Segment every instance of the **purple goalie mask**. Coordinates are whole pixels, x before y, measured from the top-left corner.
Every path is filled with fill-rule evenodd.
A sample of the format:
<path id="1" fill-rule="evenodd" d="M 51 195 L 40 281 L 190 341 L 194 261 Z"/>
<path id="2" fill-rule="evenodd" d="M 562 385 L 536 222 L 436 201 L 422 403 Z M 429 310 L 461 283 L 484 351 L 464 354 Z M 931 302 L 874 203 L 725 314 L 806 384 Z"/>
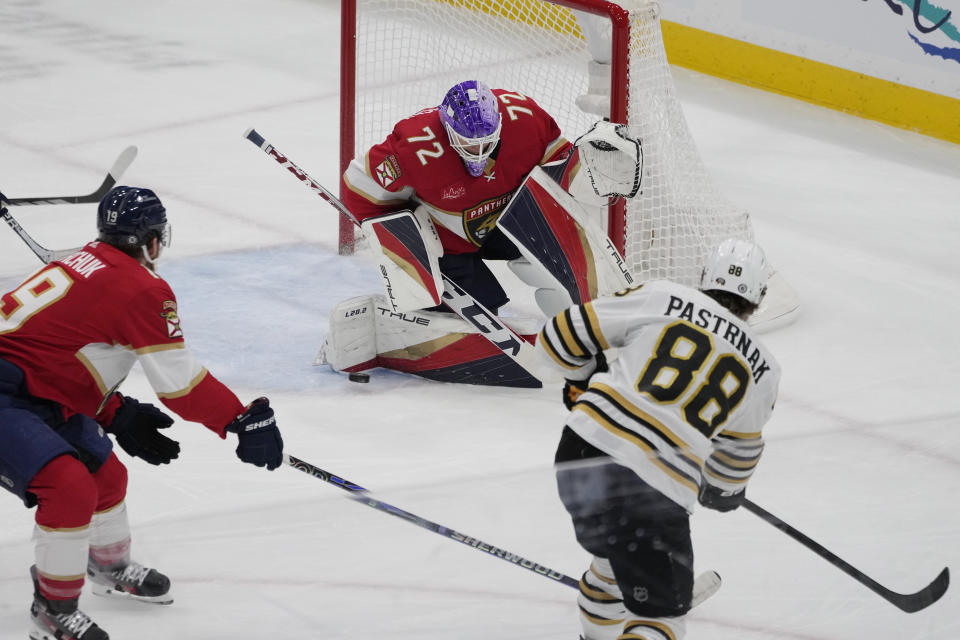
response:
<path id="1" fill-rule="evenodd" d="M 497 99 L 487 85 L 479 81 L 469 80 L 457 84 L 448 91 L 438 109 L 441 121 L 446 129 L 451 145 L 462 158 L 470 175 L 476 177 L 482 175 L 488 159 L 497 146 L 500 137 L 501 121 Z"/>

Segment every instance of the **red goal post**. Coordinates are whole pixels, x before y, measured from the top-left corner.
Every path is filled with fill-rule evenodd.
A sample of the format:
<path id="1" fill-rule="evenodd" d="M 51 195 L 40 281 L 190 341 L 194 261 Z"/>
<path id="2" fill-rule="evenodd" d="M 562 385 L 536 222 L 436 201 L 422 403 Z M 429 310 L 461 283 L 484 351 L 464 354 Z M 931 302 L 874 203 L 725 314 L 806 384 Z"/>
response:
<path id="1" fill-rule="evenodd" d="M 640 195 L 611 208 L 603 224 L 638 280 L 665 278 L 696 286 L 706 252 L 727 236 L 754 239 L 750 214 L 724 198 L 707 172 L 686 123 L 675 89 L 661 34 L 658 4 L 647 0 L 621 0 L 618 4 L 601 0 L 342 0 L 340 158 L 342 172 L 353 158 L 386 137 L 395 122 L 423 108 L 438 104 L 448 87 L 469 77 L 532 97 L 555 118 L 567 138 L 573 140 L 601 116 L 627 124 L 644 146 L 644 174 Z M 340 252 L 353 252 L 354 226 L 347 220 L 340 220 Z M 787 294 L 786 310 L 796 310 L 796 294 L 786 285 L 777 288 Z"/>

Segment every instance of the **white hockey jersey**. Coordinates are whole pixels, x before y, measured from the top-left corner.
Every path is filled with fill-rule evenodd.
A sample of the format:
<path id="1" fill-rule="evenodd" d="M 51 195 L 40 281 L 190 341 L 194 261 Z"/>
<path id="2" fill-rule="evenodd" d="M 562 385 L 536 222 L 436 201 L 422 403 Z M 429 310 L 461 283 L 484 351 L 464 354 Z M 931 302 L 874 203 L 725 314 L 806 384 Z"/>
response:
<path id="1" fill-rule="evenodd" d="M 731 492 L 745 487 L 764 449 L 761 431 L 770 416 L 778 393 L 780 366 L 747 325 L 714 300 L 699 291 L 669 281 L 656 281 L 567 309 L 546 324 L 537 341 L 538 348 L 571 379 L 583 379 L 595 353 L 615 347 L 619 355 L 606 372 L 593 375 L 588 388 L 574 406 L 567 423 L 579 435 L 682 506 L 692 511 L 702 480 Z"/>

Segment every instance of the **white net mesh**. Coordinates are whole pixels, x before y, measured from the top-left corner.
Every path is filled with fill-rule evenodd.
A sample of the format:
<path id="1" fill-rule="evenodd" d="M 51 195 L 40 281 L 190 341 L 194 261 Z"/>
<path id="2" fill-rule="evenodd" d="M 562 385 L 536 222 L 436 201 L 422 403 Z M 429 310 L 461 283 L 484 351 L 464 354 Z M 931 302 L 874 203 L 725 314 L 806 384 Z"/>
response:
<path id="1" fill-rule="evenodd" d="M 449 86 L 473 77 L 494 87 L 518 91 L 535 99 L 557 120 L 568 139 L 576 139 L 598 116 L 579 109 L 574 101 L 589 90 L 588 63 L 594 59 L 572 10 L 541 0 L 357 0 L 356 119 L 355 153 L 360 153 L 384 138 L 398 119 L 439 103 Z M 705 170 L 676 97 L 654 4 L 632 0 L 630 17 L 629 72 L 621 82 L 629 82 L 628 122 L 643 144 L 645 169 L 641 193 L 626 208 L 625 257 L 634 275 L 640 279 L 665 278 L 696 285 L 705 252 L 725 237 L 753 238 L 749 215 L 723 199 Z M 592 51 L 610 51 L 609 41 L 599 46 L 591 34 Z"/>

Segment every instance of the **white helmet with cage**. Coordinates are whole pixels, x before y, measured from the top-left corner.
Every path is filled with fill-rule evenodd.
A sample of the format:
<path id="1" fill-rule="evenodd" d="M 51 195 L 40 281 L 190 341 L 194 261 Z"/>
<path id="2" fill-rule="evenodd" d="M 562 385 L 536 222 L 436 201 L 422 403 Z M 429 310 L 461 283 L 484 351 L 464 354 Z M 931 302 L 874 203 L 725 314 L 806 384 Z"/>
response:
<path id="1" fill-rule="evenodd" d="M 707 257 L 701 276 L 700 289 L 704 291 L 713 290 L 725 291 L 738 295 L 753 304 L 759 304 L 767 290 L 768 266 L 763 250 L 754 242 L 731 238 L 720 243 Z"/>

